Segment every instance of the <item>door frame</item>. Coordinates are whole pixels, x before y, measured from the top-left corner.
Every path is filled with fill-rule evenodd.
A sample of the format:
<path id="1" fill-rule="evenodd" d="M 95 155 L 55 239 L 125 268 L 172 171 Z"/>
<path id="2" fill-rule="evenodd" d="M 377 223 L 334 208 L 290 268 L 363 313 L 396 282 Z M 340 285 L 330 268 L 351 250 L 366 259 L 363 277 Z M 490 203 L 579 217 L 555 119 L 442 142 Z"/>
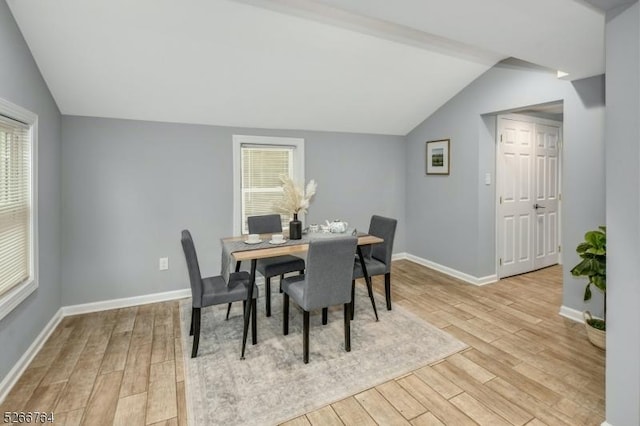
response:
<path id="1" fill-rule="evenodd" d="M 495 114 L 495 140 L 494 144 L 495 152 L 495 191 L 494 196 L 495 216 L 494 220 L 495 232 L 495 268 L 497 280 L 501 280 L 500 271 L 500 252 L 499 233 L 500 219 L 499 215 L 500 205 L 500 195 L 502 192 L 500 175 L 501 171 L 499 166 L 500 154 L 499 143 L 500 145 L 500 119 L 503 118 L 540 124 L 554 126 L 559 126 L 558 161 L 558 226 L 557 233 L 558 243 L 560 247 L 558 254 L 558 264 L 563 265 L 562 239 L 563 207 L 563 166 L 564 136 L 563 121 L 559 121 L 522 114 L 515 113 Z"/>

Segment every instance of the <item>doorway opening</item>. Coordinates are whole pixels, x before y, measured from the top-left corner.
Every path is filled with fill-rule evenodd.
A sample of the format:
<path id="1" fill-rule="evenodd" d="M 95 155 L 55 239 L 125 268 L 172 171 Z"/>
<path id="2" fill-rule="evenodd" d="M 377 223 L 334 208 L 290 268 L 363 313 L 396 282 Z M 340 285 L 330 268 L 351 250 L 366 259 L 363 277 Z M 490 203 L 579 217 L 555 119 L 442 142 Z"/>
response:
<path id="1" fill-rule="evenodd" d="M 496 115 L 496 223 L 497 275 L 499 279 L 536 270 L 561 263 L 562 164 L 563 106 L 562 101 L 509 111 Z"/>

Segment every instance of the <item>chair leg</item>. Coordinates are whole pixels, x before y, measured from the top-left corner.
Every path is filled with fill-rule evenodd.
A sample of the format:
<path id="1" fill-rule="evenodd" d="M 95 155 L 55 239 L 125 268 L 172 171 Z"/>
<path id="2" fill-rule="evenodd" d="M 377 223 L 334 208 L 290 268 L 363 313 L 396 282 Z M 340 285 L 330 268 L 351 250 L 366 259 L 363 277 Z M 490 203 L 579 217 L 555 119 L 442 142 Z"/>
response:
<path id="1" fill-rule="evenodd" d="M 271 278 L 267 277 L 265 281 L 265 298 L 266 316 L 269 317 L 271 316 Z"/>
<path id="2" fill-rule="evenodd" d="M 387 310 L 392 310 L 391 301 L 391 273 L 389 272 L 385 274 L 385 294 L 386 298 Z"/>
<path id="3" fill-rule="evenodd" d="M 367 288 L 370 300 L 373 308 L 376 321 L 379 321 L 375 300 L 373 292 L 371 277 L 369 277 L 369 280 L 365 283 L 367 284 Z"/>
<path id="4" fill-rule="evenodd" d="M 345 302 L 344 307 L 344 323 L 345 345 L 345 349 L 348 353 L 349 352 L 351 351 L 351 347 L 350 324 L 350 304 Z"/>
<path id="5" fill-rule="evenodd" d="M 225 320 L 228 320 L 229 318 L 231 308 L 232 304 L 233 303 L 228 303 L 227 311 Z"/>
<path id="6" fill-rule="evenodd" d="M 191 358 L 195 358 L 197 355 L 199 342 L 200 332 L 201 308 L 193 308 L 192 317 L 192 321 L 194 329 L 193 332 L 193 342 Z"/>
<path id="7" fill-rule="evenodd" d="M 191 317 L 190 330 L 189 335 L 192 336 L 193 336 L 194 332 L 194 327 L 195 309 L 197 308 L 192 308 L 192 313 Z"/>
<path id="8" fill-rule="evenodd" d="M 283 273 L 280 277 L 279 292 L 282 293 L 283 293 L 282 285 L 282 281 L 283 281 L 285 275 Z"/>
<path id="9" fill-rule="evenodd" d="M 324 308 L 322 308 L 322 325 L 326 325 L 328 321 L 328 308 L 326 307 Z"/>
<path id="10" fill-rule="evenodd" d="M 309 361 L 309 311 L 303 311 L 303 359 L 306 365 Z"/>
<path id="11" fill-rule="evenodd" d="M 289 325 L 289 296 L 286 292 L 283 295 L 283 335 L 288 335 L 289 329 L 288 331 Z"/>
<path id="12" fill-rule="evenodd" d="M 252 343 L 253 345 L 257 344 L 257 300 L 254 298 L 251 303 L 251 307 L 252 311 L 251 315 L 252 325 L 251 323 Z"/>
<path id="13" fill-rule="evenodd" d="M 355 280 L 352 280 L 351 300 L 351 320 L 355 319 L 354 318 L 355 308 Z"/>

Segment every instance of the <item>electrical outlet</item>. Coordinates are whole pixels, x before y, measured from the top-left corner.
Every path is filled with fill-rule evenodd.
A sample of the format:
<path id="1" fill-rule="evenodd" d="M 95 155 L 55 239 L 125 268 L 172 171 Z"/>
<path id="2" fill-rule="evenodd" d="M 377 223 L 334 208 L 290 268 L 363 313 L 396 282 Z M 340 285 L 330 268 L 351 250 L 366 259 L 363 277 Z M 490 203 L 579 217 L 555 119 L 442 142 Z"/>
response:
<path id="1" fill-rule="evenodd" d="M 164 270 L 168 270 L 169 268 L 169 262 L 168 257 L 161 257 L 159 260 L 159 270 L 163 271 Z"/>

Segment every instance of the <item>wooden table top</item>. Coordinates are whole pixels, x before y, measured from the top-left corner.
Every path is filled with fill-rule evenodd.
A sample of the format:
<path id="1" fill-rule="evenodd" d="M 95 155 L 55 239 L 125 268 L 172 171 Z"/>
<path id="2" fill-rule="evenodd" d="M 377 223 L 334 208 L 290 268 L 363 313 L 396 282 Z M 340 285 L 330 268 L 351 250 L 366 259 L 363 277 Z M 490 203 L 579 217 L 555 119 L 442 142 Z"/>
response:
<path id="1" fill-rule="evenodd" d="M 301 244 L 282 246 L 277 246 L 266 248 L 260 248 L 233 252 L 232 255 L 236 261 L 240 261 L 265 258 L 284 255 L 294 254 L 304 252 L 308 250 L 308 243 L 301 243 Z M 381 243 L 384 241 L 383 239 L 372 235 L 365 234 L 358 236 L 358 245 L 367 245 Z M 244 241 L 248 237 L 244 234 L 243 236 L 224 238 L 223 241 Z M 271 234 L 265 234 L 260 236 L 263 238 L 270 238 Z"/>

